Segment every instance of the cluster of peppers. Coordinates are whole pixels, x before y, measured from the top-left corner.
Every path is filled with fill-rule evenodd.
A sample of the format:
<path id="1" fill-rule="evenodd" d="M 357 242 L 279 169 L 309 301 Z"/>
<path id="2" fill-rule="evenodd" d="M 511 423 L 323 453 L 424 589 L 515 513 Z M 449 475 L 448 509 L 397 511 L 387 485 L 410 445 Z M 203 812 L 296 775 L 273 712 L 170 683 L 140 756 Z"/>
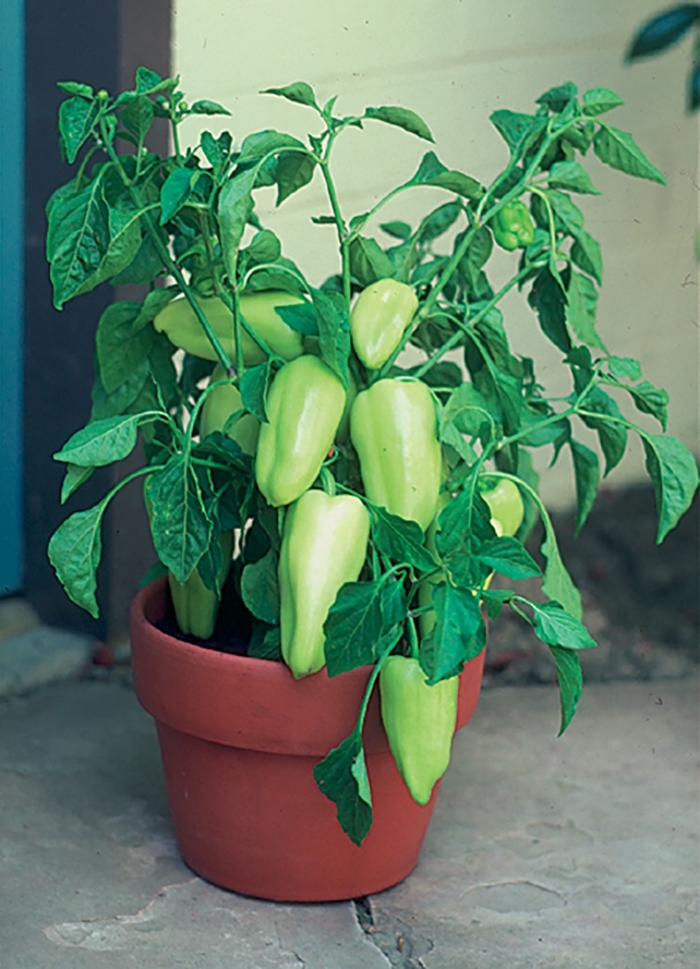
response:
<path id="1" fill-rule="evenodd" d="M 341 427 L 358 457 L 363 488 L 368 501 L 420 526 L 431 545 L 439 506 L 443 469 L 434 399 L 424 381 L 400 376 L 376 379 L 365 389 L 349 393 L 337 375 L 318 356 L 305 352 L 301 336 L 285 323 L 274 307 L 299 302 L 299 298 L 284 292 L 265 292 L 241 296 L 242 315 L 274 353 L 286 361 L 274 377 L 266 399 L 266 423 L 244 410 L 241 394 L 218 365 L 210 379 L 213 385 L 202 408 L 199 428 L 202 438 L 216 430 L 228 433 L 255 462 L 256 485 L 270 507 L 286 508 L 279 559 L 281 657 L 297 679 L 317 672 L 324 667 L 324 623 L 342 585 L 359 579 L 366 560 L 371 519 L 364 503 L 356 494 L 336 494 L 331 477 L 321 478 L 330 492 L 314 486 Z M 418 803 L 427 804 L 437 781 L 447 768 L 457 715 L 458 676 L 429 687 L 417 657 L 395 654 L 384 660 L 379 679 L 382 718 L 395 762 L 412 796 Z M 357 357 L 371 373 L 381 368 L 397 349 L 419 303 L 410 285 L 384 278 L 367 287 L 355 300 L 350 319 L 351 340 Z M 196 568 L 183 587 L 170 575 L 168 580 L 180 630 L 206 640 L 212 635 L 218 608 L 217 594 L 206 587 Z M 158 314 L 153 324 L 176 346 L 196 356 L 214 360 L 214 353 L 188 302 L 177 298 Z M 505 480 L 483 496 L 492 509 L 494 526 L 500 534 L 515 534 L 524 511 L 517 487 Z M 201 306 L 220 339 L 232 357 L 231 314 L 216 296 L 201 300 Z M 244 333 L 243 358 L 248 367 L 261 362 L 259 347 Z M 220 589 L 231 563 L 232 535 L 221 536 L 224 565 L 218 581 Z M 427 636 L 435 616 L 427 609 L 420 616 L 420 633 Z M 431 603 L 432 585 L 426 580 L 420 595 L 421 604 Z"/>

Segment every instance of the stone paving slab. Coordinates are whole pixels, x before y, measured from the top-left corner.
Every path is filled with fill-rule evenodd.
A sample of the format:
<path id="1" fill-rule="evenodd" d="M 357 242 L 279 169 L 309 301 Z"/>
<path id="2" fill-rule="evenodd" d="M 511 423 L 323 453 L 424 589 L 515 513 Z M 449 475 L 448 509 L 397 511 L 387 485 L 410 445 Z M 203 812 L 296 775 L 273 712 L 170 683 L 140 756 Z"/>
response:
<path id="1" fill-rule="evenodd" d="M 0 960 L 3 969 L 268 969 L 373 969 L 392 965 L 412 969 L 634 969 L 695 969 L 700 958 L 698 932 L 697 681 L 681 680 L 648 683 L 594 684 L 588 687 L 571 729 L 557 741 L 557 692 L 547 687 L 501 688 L 484 693 L 474 721 L 459 734 L 418 869 L 405 882 L 359 906 L 360 928 L 354 904 L 284 905 L 263 902 L 220 890 L 195 877 L 179 858 L 171 830 L 153 726 L 129 689 L 119 683 L 87 681 L 59 684 L 0 704 Z"/>
<path id="2" fill-rule="evenodd" d="M 25 693 L 54 682 L 75 678 L 88 666 L 96 644 L 95 640 L 89 637 L 43 625 L 36 625 L 19 633 L 0 638 L 0 698 Z"/>

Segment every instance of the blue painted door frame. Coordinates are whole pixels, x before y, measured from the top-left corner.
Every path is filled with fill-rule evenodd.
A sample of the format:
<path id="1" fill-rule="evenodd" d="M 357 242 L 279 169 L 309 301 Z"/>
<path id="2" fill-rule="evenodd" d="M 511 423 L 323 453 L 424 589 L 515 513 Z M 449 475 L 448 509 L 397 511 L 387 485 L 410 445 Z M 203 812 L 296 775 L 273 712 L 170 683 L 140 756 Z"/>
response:
<path id="1" fill-rule="evenodd" d="M 0 596 L 20 590 L 23 582 L 23 489 L 22 485 L 23 383 L 23 294 L 24 101 L 24 0 L 3 0 L 0 4 L 0 155 L 0 263 L 0 275 Z"/>

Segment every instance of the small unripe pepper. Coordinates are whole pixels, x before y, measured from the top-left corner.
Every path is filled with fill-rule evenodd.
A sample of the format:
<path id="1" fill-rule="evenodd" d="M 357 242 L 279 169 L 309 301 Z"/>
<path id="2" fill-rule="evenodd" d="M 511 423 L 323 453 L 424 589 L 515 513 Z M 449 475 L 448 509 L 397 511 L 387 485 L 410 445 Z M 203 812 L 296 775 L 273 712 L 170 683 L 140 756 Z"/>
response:
<path id="1" fill-rule="evenodd" d="M 285 292 L 270 291 L 241 295 L 240 300 L 240 310 L 246 321 L 274 353 L 286 360 L 292 360 L 302 354 L 302 337 L 282 320 L 274 307 L 301 303 L 300 298 Z M 209 360 L 218 360 L 217 355 L 197 317 L 185 297 L 179 297 L 166 305 L 154 319 L 153 324 L 157 331 L 165 332 L 172 344 L 192 355 Z M 235 348 L 233 315 L 219 297 L 196 297 L 200 306 L 230 358 L 235 359 Z M 266 355 L 260 347 L 246 331 L 242 329 L 241 342 L 245 366 L 252 366 L 264 362 Z"/>
<path id="2" fill-rule="evenodd" d="M 178 582 L 169 571 L 168 582 L 178 625 L 183 634 L 191 635 L 203 640 L 209 639 L 213 634 L 218 613 L 219 599 L 216 593 L 206 587 L 197 568 L 195 568 L 183 585 Z M 233 532 L 227 531 L 220 536 L 220 545 L 223 556 L 223 562 L 218 576 L 219 586 L 223 585 L 230 567 L 233 549 Z"/>
<path id="3" fill-rule="evenodd" d="M 378 369 L 386 362 L 399 344 L 404 332 L 412 320 L 418 306 L 418 300 L 411 286 L 389 278 L 379 280 L 364 289 L 359 295 L 351 311 L 350 326 L 353 346 L 358 357 L 368 369 Z"/>
<path id="4" fill-rule="evenodd" d="M 223 431 L 230 417 L 238 412 L 243 411 L 243 405 L 240 392 L 233 384 L 229 383 L 216 388 L 209 393 L 202 407 L 199 429 L 201 439 L 215 431 Z M 244 453 L 251 455 L 255 454 L 260 428 L 260 421 L 251 413 L 241 413 L 226 433 L 239 445 Z M 227 378 L 222 365 L 217 365 L 210 378 L 211 385 Z"/>
<path id="5" fill-rule="evenodd" d="M 281 649 L 284 660 L 296 678 L 315 673 L 325 665 L 323 625 L 340 588 L 347 582 L 356 582 L 365 560 L 369 531 L 369 516 L 362 502 L 354 496 L 344 495 L 331 497 L 321 490 L 313 489 L 306 492 L 290 506 L 286 514 L 279 564 Z"/>
<path id="6" fill-rule="evenodd" d="M 519 247 L 525 247 L 531 244 L 534 237 L 534 225 L 529 211 L 524 203 L 518 199 L 509 202 L 495 214 L 491 223 L 495 240 L 504 249 L 512 251 Z"/>
<path id="7" fill-rule="evenodd" d="M 346 400 L 346 392 L 340 380 L 323 361 L 314 356 L 304 355 L 284 365 L 273 380 L 266 402 L 268 422 L 262 424 L 257 448 L 255 473 L 257 485 L 269 504 L 275 507 L 288 504 L 296 500 L 313 484 L 327 455 L 342 416 Z"/>
<path id="8" fill-rule="evenodd" d="M 381 714 L 391 751 L 399 771 L 414 800 L 421 805 L 430 801 L 434 785 L 447 769 L 456 723 L 459 677 L 455 676 L 431 686 L 427 685 L 425 675 L 417 659 L 393 654 L 384 662 L 379 675 Z"/>
<path id="9" fill-rule="evenodd" d="M 499 535 L 508 536 L 514 536 L 521 525 L 524 515 L 524 507 L 520 491 L 513 481 L 505 478 L 499 480 L 495 487 L 482 492 L 481 496 L 486 502 L 489 507 L 492 516 L 491 523 Z"/>
<path id="10" fill-rule="evenodd" d="M 419 380 L 386 378 L 378 381 L 357 395 L 351 411 L 351 441 L 358 455 L 365 492 L 371 503 L 384 507 L 391 513 L 416 522 L 425 531 L 435 515 L 440 487 L 442 466 L 441 451 L 437 436 L 437 419 L 433 399 L 426 385 Z"/>

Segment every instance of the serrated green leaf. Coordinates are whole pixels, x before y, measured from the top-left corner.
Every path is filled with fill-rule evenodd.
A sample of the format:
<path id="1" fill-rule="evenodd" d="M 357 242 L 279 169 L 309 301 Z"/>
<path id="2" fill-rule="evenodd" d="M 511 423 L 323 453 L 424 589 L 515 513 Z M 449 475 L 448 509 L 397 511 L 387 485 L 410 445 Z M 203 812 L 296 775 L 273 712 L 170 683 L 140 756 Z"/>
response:
<path id="1" fill-rule="evenodd" d="M 647 159 L 630 134 L 601 122 L 601 126 L 594 136 L 593 143 L 594 150 L 599 159 L 613 168 L 632 176 L 645 178 L 666 185 L 666 180 L 659 170 Z"/>
<path id="2" fill-rule="evenodd" d="M 262 558 L 255 562 L 244 566 L 241 576 L 241 595 L 245 605 L 255 617 L 271 625 L 277 625 L 279 621 L 280 610 L 279 601 L 278 556 L 271 548 Z"/>
<path id="3" fill-rule="evenodd" d="M 369 784 L 364 767 L 364 757 L 361 736 L 354 732 L 336 748 L 332 749 L 329 753 L 314 769 L 314 778 L 321 792 L 337 806 L 337 818 L 342 828 L 355 845 L 360 846 L 370 829 L 373 821 L 371 802 L 371 796 L 368 803 Z"/>
<path id="4" fill-rule="evenodd" d="M 384 106 L 376 108 L 371 107 L 366 109 L 363 118 L 379 121 L 399 127 L 429 142 L 435 142 L 432 134 L 426 123 L 413 110 L 395 106 Z"/>
<path id="5" fill-rule="evenodd" d="M 644 447 L 646 458 L 646 466 L 654 487 L 658 519 L 657 544 L 661 542 L 690 506 L 698 486 L 698 469 L 694 455 L 678 440 L 672 436 L 652 434 L 637 428 Z"/>
<path id="6" fill-rule="evenodd" d="M 101 522 L 105 507 L 104 501 L 89 509 L 74 513 L 61 524 L 51 537 L 48 547 L 48 557 L 69 598 L 95 618 L 99 618 L 99 608 L 95 597 L 96 587 L 96 571 L 100 562 L 102 549 L 101 534 Z"/>

